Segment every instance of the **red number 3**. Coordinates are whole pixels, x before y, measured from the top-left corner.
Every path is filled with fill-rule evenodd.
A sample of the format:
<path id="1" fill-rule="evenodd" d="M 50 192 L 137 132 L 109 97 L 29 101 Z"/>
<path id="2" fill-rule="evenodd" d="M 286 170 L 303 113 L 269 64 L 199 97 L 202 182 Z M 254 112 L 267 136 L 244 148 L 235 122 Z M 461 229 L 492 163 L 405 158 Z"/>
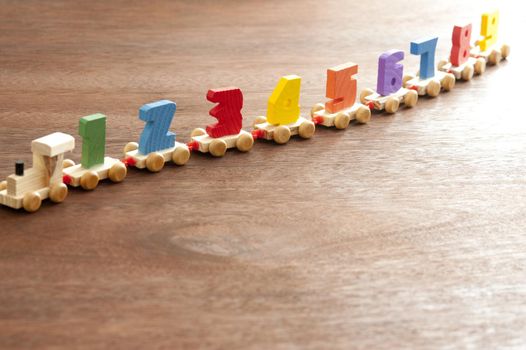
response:
<path id="1" fill-rule="evenodd" d="M 240 132 L 242 125 L 242 117 L 241 110 L 243 106 L 243 96 L 241 90 L 238 88 L 224 88 L 220 89 L 212 89 L 207 92 L 207 100 L 214 103 L 219 103 L 215 107 L 210 110 L 209 114 L 217 119 L 218 123 L 206 126 L 206 131 L 208 135 L 214 138 L 230 135 L 234 135 Z"/>

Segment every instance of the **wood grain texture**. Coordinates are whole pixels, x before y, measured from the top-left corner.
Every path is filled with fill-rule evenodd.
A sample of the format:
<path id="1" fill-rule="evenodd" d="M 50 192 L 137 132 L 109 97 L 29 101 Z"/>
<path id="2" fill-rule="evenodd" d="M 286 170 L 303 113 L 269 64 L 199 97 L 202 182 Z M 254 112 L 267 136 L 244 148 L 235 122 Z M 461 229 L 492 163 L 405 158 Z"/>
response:
<path id="1" fill-rule="evenodd" d="M 524 22 L 519 2 L 500 2 L 500 37 L 513 45 L 509 60 L 433 99 L 421 98 L 416 106 L 393 115 L 375 114 L 369 124 L 350 127 L 344 131 L 319 127 L 311 140 L 292 139 L 285 147 L 258 140 L 250 153 L 229 152 L 219 160 L 196 152 L 183 168 L 169 163 L 157 174 L 131 168 L 123 184 L 102 183 L 92 193 L 73 188 L 62 205 L 46 201 L 35 215 L 0 208 L 0 347 L 6 349 L 43 348 L 185 348 L 314 349 L 473 348 L 522 347 L 526 346 L 526 123 L 521 95 Z M 107 156 L 120 157 L 123 145 L 138 138 L 144 124 L 136 116 L 140 105 L 164 98 L 178 101 L 173 126 L 179 141 L 188 141 L 191 129 L 210 123 L 205 91 L 216 86 L 239 86 L 244 94 L 244 127 L 248 129 L 254 117 L 265 113 L 267 101 L 279 77 L 292 73 L 302 76 L 302 115 L 308 115 L 311 106 L 324 100 L 326 68 L 351 60 L 359 64 L 358 89 L 375 86 L 378 54 L 394 47 L 408 51 L 410 41 L 428 35 L 440 35 L 437 59 L 449 55 L 452 25 L 472 21 L 477 32 L 483 7 L 479 1 L 422 1 L 417 6 L 401 0 L 386 2 L 304 1 L 206 1 L 194 2 L 130 1 L 114 2 L 72 2 L 0 1 L 0 177 L 14 173 L 14 161 L 31 161 L 30 141 L 57 130 L 77 136 L 78 118 L 98 112 L 107 115 Z M 410 73 L 417 70 L 418 58 L 407 54 L 403 63 Z M 79 162 L 79 146 L 70 157 Z"/>

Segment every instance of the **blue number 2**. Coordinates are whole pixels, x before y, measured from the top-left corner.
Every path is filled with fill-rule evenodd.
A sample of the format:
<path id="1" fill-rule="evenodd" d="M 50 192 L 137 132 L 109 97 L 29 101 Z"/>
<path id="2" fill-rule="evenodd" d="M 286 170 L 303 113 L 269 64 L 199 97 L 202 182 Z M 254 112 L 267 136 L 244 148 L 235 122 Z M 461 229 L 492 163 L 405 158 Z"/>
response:
<path id="1" fill-rule="evenodd" d="M 424 39 L 411 42 L 410 49 L 411 54 L 421 55 L 420 60 L 420 71 L 419 75 L 421 79 L 426 79 L 434 77 L 435 73 L 435 68 L 434 64 L 435 54 L 438 38 L 434 37 L 435 38 Z"/>
<path id="2" fill-rule="evenodd" d="M 173 147 L 175 144 L 175 133 L 168 131 L 172 120 L 176 110 L 176 105 L 174 102 L 167 100 L 162 100 L 150 103 L 142 106 L 139 111 L 139 118 L 147 123 L 146 124 L 140 137 L 139 144 L 139 152 L 145 154 Z"/>

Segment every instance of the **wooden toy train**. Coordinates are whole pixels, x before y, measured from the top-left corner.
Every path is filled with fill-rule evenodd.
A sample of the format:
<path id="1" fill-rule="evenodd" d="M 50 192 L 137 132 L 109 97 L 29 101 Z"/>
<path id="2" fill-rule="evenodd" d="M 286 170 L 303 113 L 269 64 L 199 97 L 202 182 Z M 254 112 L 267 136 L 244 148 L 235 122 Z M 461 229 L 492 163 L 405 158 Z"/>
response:
<path id="1" fill-rule="evenodd" d="M 449 58 L 440 61 L 436 68 L 434 61 L 438 38 L 434 37 L 411 42 L 410 53 L 420 56 L 420 69 L 415 75 L 405 74 L 403 65 L 399 63 L 405 57 L 402 50 L 390 50 L 380 55 L 378 62 L 378 73 L 376 90 L 364 89 L 356 103 L 358 65 L 351 62 L 336 66 L 327 70 L 326 95 L 329 101 L 312 106 L 310 118 L 301 117 L 299 107 L 301 78 L 295 74 L 282 77 L 268 100 L 267 115 L 255 118 L 252 132 L 242 130 L 243 93 L 236 87 L 208 90 L 207 100 L 217 104 L 209 113 L 218 123 L 193 130 L 189 143 L 180 143 L 169 129 L 176 110 L 176 104 L 168 99 L 146 104 L 139 109 L 139 118 L 146 123 L 138 142 L 129 142 L 124 148 L 124 160 L 105 156 L 106 116 L 100 113 L 80 118 L 79 133 L 83 140 L 81 163 L 76 165 L 73 161 L 64 158 L 65 153 L 74 149 L 74 137 L 57 132 L 32 141 L 33 167 L 25 171 L 23 162 L 15 162 L 15 173 L 0 183 L 0 204 L 16 209 L 23 208 L 29 212 L 37 211 L 46 197 L 56 203 L 63 202 L 68 193 L 67 185 L 93 191 L 101 180 L 108 178 L 115 183 L 123 181 L 127 174 L 127 167 L 147 168 L 150 172 L 159 172 L 169 160 L 178 165 L 187 164 L 191 151 L 209 153 L 215 157 L 222 157 L 229 148 L 236 148 L 242 152 L 250 152 L 256 139 L 272 140 L 278 144 L 286 144 L 294 134 L 306 139 L 313 137 L 317 125 L 346 129 L 352 121 L 365 124 L 371 120 L 371 111 L 384 111 L 395 114 L 402 104 L 409 108 L 416 106 L 419 96 L 436 97 L 442 90 L 449 91 L 454 88 L 456 79 L 470 80 L 474 75 L 483 74 L 487 65 L 496 65 L 510 54 L 510 46 L 497 44 L 499 12 L 482 14 L 481 37 L 471 46 L 472 25 L 454 26 L 452 36 L 452 47 Z"/>

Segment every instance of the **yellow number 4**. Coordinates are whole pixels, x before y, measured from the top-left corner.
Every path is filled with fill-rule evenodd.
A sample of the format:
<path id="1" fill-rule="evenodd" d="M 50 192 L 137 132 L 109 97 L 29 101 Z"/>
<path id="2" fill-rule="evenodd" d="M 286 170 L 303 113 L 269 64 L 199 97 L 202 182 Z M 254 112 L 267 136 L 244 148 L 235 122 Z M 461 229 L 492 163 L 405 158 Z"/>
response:
<path id="1" fill-rule="evenodd" d="M 497 39 L 497 32 L 499 20 L 499 13 L 500 12 L 496 11 L 492 13 L 485 13 L 482 15 L 481 28 L 481 35 L 485 38 L 479 41 L 480 51 L 485 51 L 492 45 L 496 43 Z"/>
<path id="2" fill-rule="evenodd" d="M 268 101 L 267 118 L 267 123 L 275 125 L 280 125 L 293 123 L 297 121 L 300 115 L 300 108 L 299 103 L 301 79 L 298 75 L 288 75 L 281 78 Z"/>

